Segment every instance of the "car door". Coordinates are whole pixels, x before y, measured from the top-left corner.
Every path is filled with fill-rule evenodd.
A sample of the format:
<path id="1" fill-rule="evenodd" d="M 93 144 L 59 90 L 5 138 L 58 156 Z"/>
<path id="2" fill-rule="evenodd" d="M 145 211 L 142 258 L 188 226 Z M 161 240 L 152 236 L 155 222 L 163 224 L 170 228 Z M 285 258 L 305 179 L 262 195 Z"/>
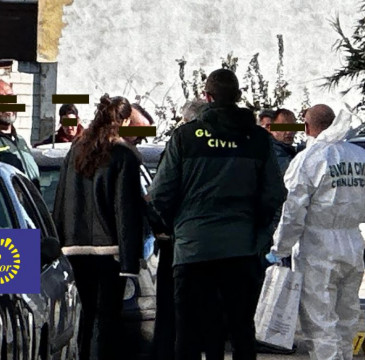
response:
<path id="1" fill-rule="evenodd" d="M 16 304 L 17 302 L 12 294 L 0 294 L 0 358 L 6 358 L 10 357 L 14 359 L 19 358 L 21 353 L 26 353 L 22 347 L 18 348 L 17 343 L 25 342 L 20 339 L 27 339 L 26 332 L 22 334 L 22 330 L 17 328 L 17 308 Z M 13 229 L 17 224 L 15 213 L 10 205 L 11 203 L 9 195 L 4 181 L 0 177 L 0 229 Z"/>
<path id="2" fill-rule="evenodd" d="M 52 219 L 44 202 L 39 192 L 27 178 L 19 174 L 13 176 L 12 183 L 16 194 L 27 215 L 27 226 L 33 228 L 39 228 L 41 232 L 41 256 L 42 260 L 41 279 L 41 294 L 21 294 L 22 298 L 27 302 L 34 312 L 36 331 L 41 343 L 41 351 L 46 358 L 48 353 L 53 354 L 60 352 L 64 346 L 68 345 L 71 340 L 77 338 L 80 305 L 71 266 L 65 256 L 60 252 L 56 260 L 52 261 L 47 261 L 56 241 L 58 243 L 57 233 Z"/>

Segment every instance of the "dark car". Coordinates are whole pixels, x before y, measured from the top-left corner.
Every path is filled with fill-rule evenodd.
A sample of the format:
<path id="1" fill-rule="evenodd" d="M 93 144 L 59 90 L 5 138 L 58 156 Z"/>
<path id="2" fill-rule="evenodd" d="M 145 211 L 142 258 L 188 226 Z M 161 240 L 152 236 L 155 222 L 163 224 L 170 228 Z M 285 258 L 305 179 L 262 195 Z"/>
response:
<path id="1" fill-rule="evenodd" d="M 153 178 L 156 172 L 158 164 L 160 160 L 161 155 L 165 148 L 165 144 L 142 144 L 137 146 L 138 151 L 142 154 L 143 163 L 148 169 L 152 177 Z"/>
<path id="2" fill-rule="evenodd" d="M 361 135 L 356 136 L 349 139 L 347 141 L 359 146 L 365 149 L 365 134 L 361 134 Z"/>
<path id="3" fill-rule="evenodd" d="M 41 180 L 41 190 L 45 201 L 50 211 L 52 212 L 56 190 L 59 179 L 60 169 L 65 158 L 70 148 L 71 143 L 56 143 L 54 149 L 51 144 L 39 146 L 31 151 L 40 170 Z M 154 176 L 162 153 L 165 147 L 164 145 L 157 144 L 144 144 L 137 147 L 142 156 L 143 165 L 141 172 L 141 181 L 144 188 L 143 191 L 149 186 Z M 147 169 L 146 172 L 142 169 Z"/>
<path id="4" fill-rule="evenodd" d="M 41 292 L 37 294 L 13 294 L 0 296 L 0 337 L 1 359 L 10 359 L 14 360 L 23 359 L 51 360 L 62 359 L 78 359 L 78 348 L 77 343 L 81 306 L 71 266 L 66 257 L 62 254 L 54 224 L 46 205 L 35 186 L 18 169 L 0 162 L 0 229 L 40 229 L 41 237 Z"/>

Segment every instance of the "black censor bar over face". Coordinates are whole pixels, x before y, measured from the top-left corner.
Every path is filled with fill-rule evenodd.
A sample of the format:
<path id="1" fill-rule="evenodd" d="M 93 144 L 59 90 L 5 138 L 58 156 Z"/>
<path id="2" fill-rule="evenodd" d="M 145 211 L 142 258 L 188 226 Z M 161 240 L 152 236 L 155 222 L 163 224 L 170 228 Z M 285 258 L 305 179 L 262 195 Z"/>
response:
<path id="1" fill-rule="evenodd" d="M 123 126 L 119 127 L 119 136 L 124 137 L 155 137 L 156 135 L 156 127 L 154 126 Z"/>
<path id="2" fill-rule="evenodd" d="M 270 131 L 290 131 L 294 132 L 299 131 L 305 131 L 305 124 L 296 124 L 284 123 L 278 124 L 272 123 L 270 126 Z"/>
<path id="3" fill-rule="evenodd" d="M 62 126 L 76 126 L 78 125 L 77 120 L 77 118 L 69 118 L 66 116 L 64 117 L 62 117 L 61 122 Z"/>
<path id="4" fill-rule="evenodd" d="M 0 112 L 25 112 L 26 110 L 26 105 L 24 104 L 13 104 L 5 103 L 7 104 L 1 103 L 0 104 Z"/>
<path id="5" fill-rule="evenodd" d="M 89 104 L 89 95 L 87 94 L 67 94 L 69 95 L 63 94 L 53 94 L 52 97 L 52 103 L 55 104 Z"/>
<path id="6" fill-rule="evenodd" d="M 0 104 L 18 103 L 17 102 L 17 96 L 15 95 L 0 95 Z"/>

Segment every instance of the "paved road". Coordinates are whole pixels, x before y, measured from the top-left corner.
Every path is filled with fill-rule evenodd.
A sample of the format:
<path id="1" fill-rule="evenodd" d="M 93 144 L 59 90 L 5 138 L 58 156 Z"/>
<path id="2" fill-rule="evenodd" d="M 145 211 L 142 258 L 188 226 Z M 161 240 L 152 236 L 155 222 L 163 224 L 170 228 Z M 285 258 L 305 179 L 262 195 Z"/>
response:
<path id="1" fill-rule="evenodd" d="M 262 354 L 258 354 L 257 360 L 261 360 L 309 360 L 310 358 L 304 348 L 303 344 L 301 340 L 300 335 L 297 334 L 295 342 L 298 346 L 297 352 L 292 355 L 280 355 Z M 361 317 L 358 326 L 360 330 L 365 331 L 365 311 L 362 309 Z M 365 275 L 359 293 L 359 299 L 365 299 Z M 354 360 L 365 360 L 365 354 L 363 350 L 361 350 L 358 356 L 354 356 Z M 232 359 L 231 354 L 227 354 L 224 359 L 226 360 Z"/>
<path id="2" fill-rule="evenodd" d="M 300 334 L 297 334 L 295 342 L 298 347 L 296 353 L 292 355 L 282 355 L 262 354 L 258 354 L 257 360 L 310 360 L 309 356 L 304 349 L 303 344 L 301 340 Z M 142 329 L 138 327 L 135 331 L 133 338 L 137 338 L 135 336 L 136 332 L 143 331 L 145 339 L 147 339 L 149 343 L 152 337 L 154 322 L 152 319 L 149 321 L 143 321 Z M 359 324 L 359 330 L 365 331 L 365 310 L 363 310 L 361 318 Z M 365 275 L 359 294 L 360 299 L 365 299 Z M 358 356 L 354 356 L 354 360 L 365 360 L 365 355 L 362 350 Z M 225 360 L 229 360 L 232 359 L 232 356 L 228 351 L 226 357 L 225 355 Z M 144 360 L 148 359 L 147 353 L 145 356 L 141 356 L 138 360 Z M 133 346 L 139 347 L 140 344 L 133 344 Z"/>
<path id="3" fill-rule="evenodd" d="M 310 358 L 309 356 L 303 348 L 303 347 L 300 343 L 296 342 L 298 345 L 298 349 L 296 353 L 292 355 L 282 355 L 262 354 L 258 354 L 257 359 L 258 360 L 309 360 Z M 365 356 L 363 351 L 359 354 L 360 355 L 354 356 L 354 360 L 365 360 Z M 225 360 L 230 360 L 232 359 L 232 355 L 228 352 L 225 357 Z"/>

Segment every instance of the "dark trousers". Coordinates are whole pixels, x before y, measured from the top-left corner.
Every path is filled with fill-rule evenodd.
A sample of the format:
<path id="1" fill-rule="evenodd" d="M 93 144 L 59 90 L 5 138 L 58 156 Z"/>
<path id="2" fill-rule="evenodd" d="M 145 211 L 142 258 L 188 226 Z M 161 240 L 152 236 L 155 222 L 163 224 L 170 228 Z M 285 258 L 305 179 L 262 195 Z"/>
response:
<path id="1" fill-rule="evenodd" d="M 174 267 L 174 284 L 176 335 L 175 360 L 200 360 L 202 347 L 205 351 L 207 360 L 224 360 L 224 347 L 225 333 L 223 324 L 222 313 L 226 317 L 229 334 L 231 339 L 233 360 L 256 360 L 254 316 L 259 294 L 260 280 L 260 264 L 257 256 L 247 256 L 180 265 Z M 223 306 L 223 311 L 219 308 L 219 304 Z M 221 301 L 217 301 L 220 297 Z"/>
<path id="2" fill-rule="evenodd" d="M 160 241 L 159 246 L 159 261 L 157 271 L 156 305 L 156 314 L 154 334 L 153 345 L 153 351 L 152 360 L 174 360 L 175 336 L 174 296 L 174 288 L 172 267 L 173 259 L 173 243 L 169 241 Z"/>
<path id="3" fill-rule="evenodd" d="M 80 350 L 80 360 L 92 360 L 90 359 L 106 360 L 121 359 L 121 355 L 122 347 L 121 343 L 122 338 L 121 333 L 121 315 L 124 291 L 126 279 L 119 276 L 119 263 L 111 256 L 78 255 L 68 257 L 71 263 L 74 271 L 76 282 L 83 308 Z"/>

